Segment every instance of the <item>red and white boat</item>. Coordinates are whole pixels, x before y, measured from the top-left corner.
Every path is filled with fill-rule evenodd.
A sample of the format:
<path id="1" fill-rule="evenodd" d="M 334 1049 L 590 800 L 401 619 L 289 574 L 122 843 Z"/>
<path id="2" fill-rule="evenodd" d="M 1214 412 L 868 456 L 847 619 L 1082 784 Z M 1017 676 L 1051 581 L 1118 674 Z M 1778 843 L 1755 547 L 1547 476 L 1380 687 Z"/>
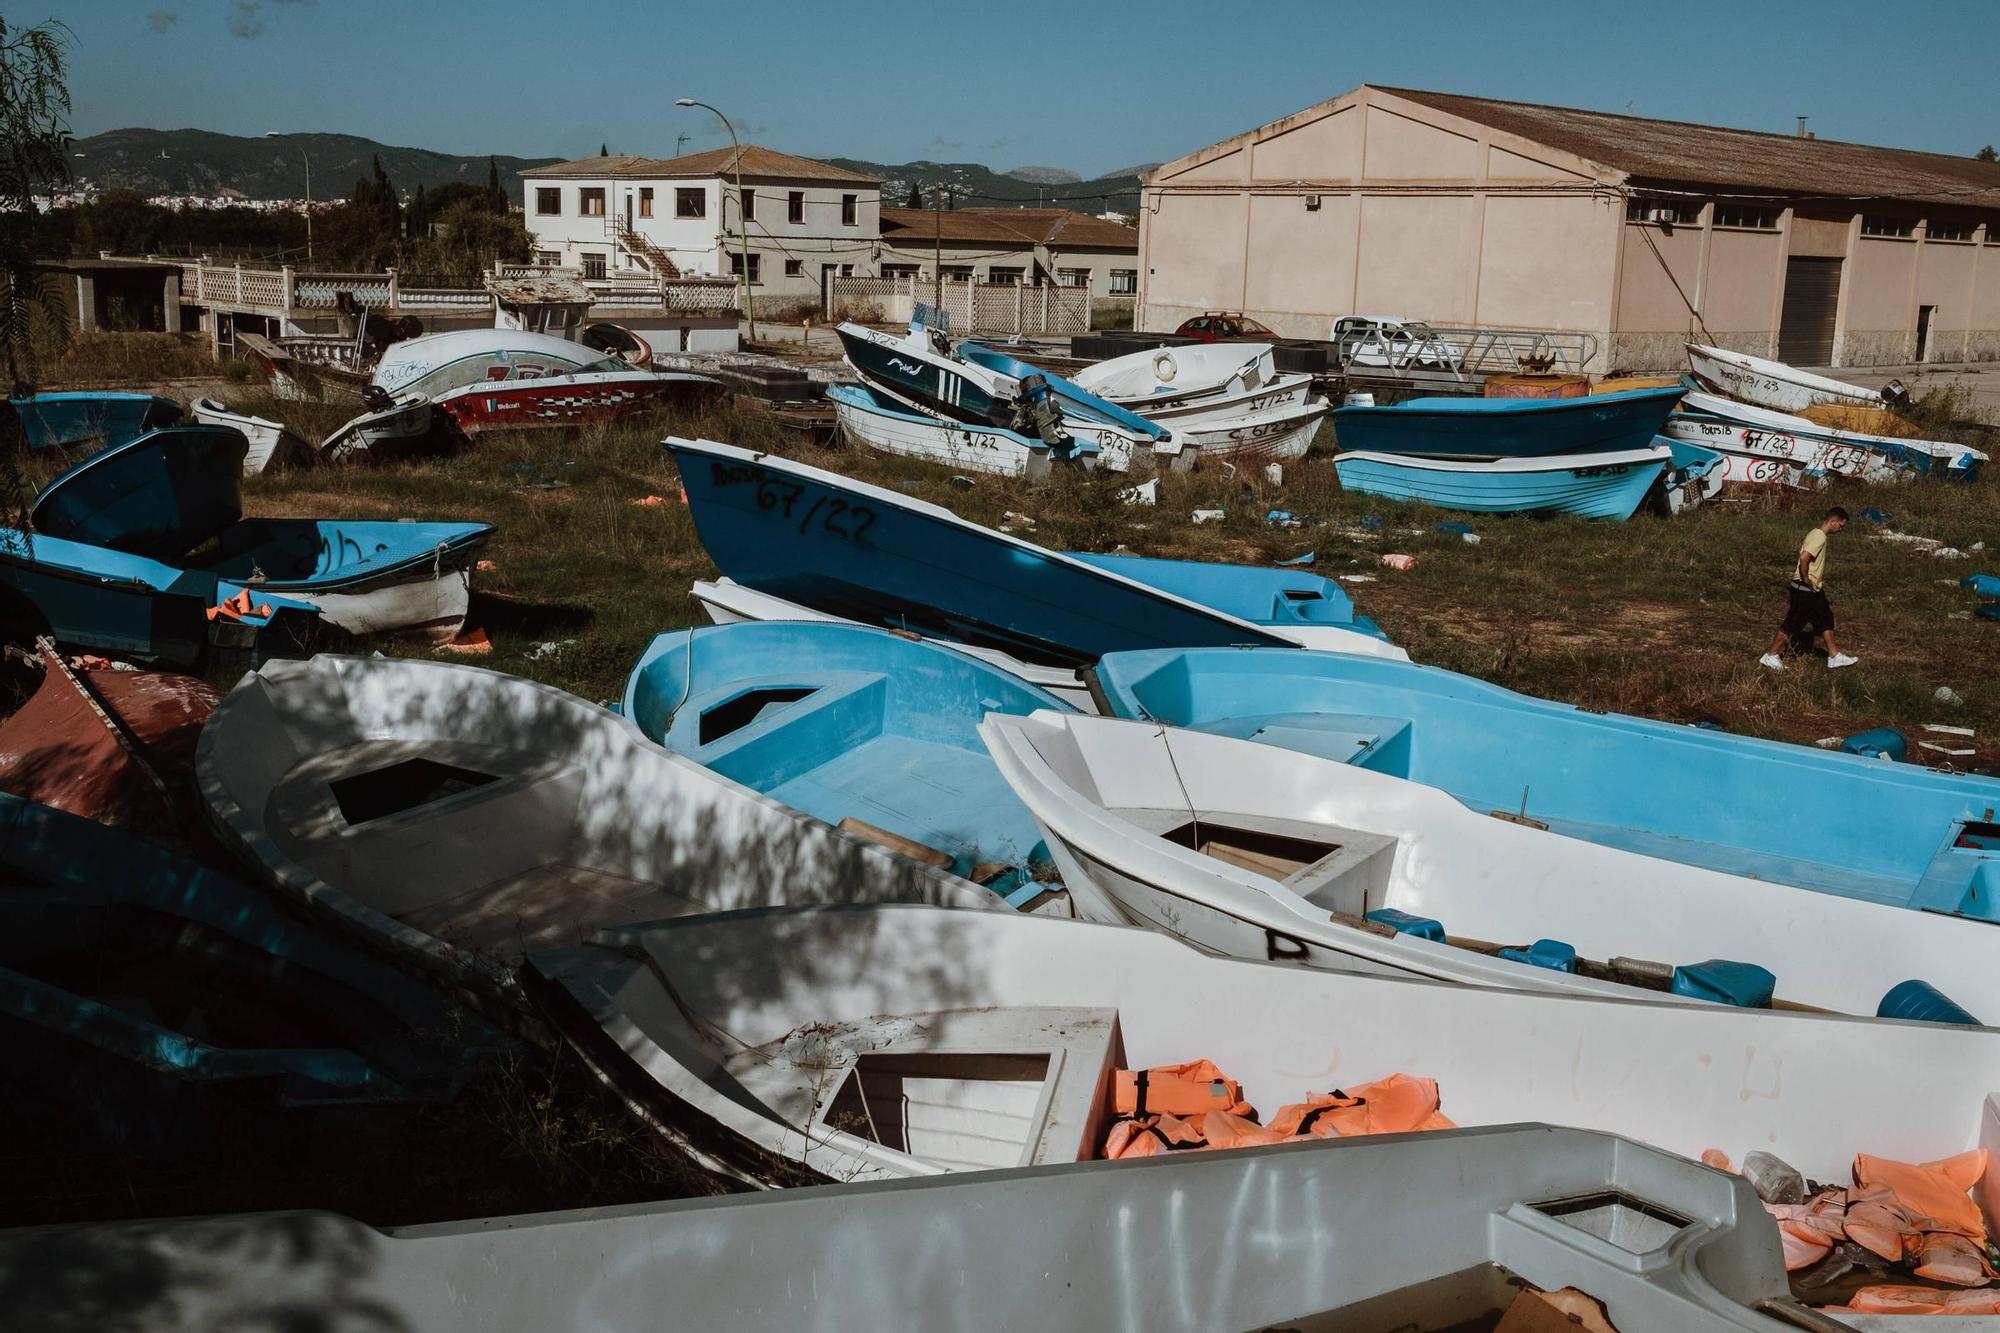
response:
<path id="1" fill-rule="evenodd" d="M 589 422 L 616 419 L 671 401 L 721 390 L 720 381 L 696 373 L 650 371 L 586 345 L 549 335 L 506 329 L 473 329 L 429 335 L 391 345 L 376 368 L 371 384 L 397 400 L 421 393 L 468 435 L 486 430 L 578 426 Z"/>

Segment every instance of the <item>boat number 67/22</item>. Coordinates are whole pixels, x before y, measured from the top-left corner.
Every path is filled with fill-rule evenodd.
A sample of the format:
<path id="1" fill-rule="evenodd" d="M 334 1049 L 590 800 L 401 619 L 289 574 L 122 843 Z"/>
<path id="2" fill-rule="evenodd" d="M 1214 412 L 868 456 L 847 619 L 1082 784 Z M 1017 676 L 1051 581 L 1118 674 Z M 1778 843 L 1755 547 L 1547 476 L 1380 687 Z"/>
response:
<path id="1" fill-rule="evenodd" d="M 796 530 L 802 535 L 817 530 L 838 538 L 859 543 L 876 520 L 876 512 L 868 506 L 853 504 L 842 498 L 821 494 L 808 505 L 800 506 L 807 488 L 801 483 L 759 472 L 755 475 L 756 503 L 760 511 L 779 511 L 786 520 L 796 519 Z M 739 480 L 738 476 L 716 477 L 725 484 Z M 739 473 L 745 469 L 727 469 L 732 473 Z M 718 465 L 718 473 L 725 471 Z"/>

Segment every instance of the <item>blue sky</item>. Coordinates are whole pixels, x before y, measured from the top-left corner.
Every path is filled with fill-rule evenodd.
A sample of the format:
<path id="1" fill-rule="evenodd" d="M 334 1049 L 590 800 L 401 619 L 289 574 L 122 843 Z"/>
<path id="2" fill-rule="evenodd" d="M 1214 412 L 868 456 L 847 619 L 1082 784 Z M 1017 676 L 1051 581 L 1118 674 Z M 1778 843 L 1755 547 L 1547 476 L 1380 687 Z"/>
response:
<path id="1" fill-rule="evenodd" d="M 73 28 L 74 129 L 83 134 L 132 125 L 255 134 L 270 129 L 356 133 L 390 143 L 461 153 L 584 156 L 606 141 L 614 151 L 669 155 L 683 132 L 690 152 L 725 141 L 711 116 L 671 105 L 679 95 L 715 102 L 748 138 L 786 151 L 894 162 L 922 159 L 1065 167 L 1087 175 L 1172 158 L 1368 81 L 1784 132 L 1804 113 L 1821 136 L 1968 155 L 2000 136 L 1991 78 L 2000 39 L 2000 2 L 1935 0 L 1887 5 L 1849 0 L 1507 5 L 1436 0 L 1035 3 L 586 0 L 585 4 L 486 0 L 45 0 L 40 7 L 6 6 L 10 24 L 55 17 Z"/>

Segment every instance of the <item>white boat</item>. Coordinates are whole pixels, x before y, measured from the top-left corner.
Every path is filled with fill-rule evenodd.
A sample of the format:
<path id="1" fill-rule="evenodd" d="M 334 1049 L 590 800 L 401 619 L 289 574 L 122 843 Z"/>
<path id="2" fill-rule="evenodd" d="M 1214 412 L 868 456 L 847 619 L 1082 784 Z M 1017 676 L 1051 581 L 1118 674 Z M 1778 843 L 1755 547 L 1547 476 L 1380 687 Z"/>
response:
<path id="1" fill-rule="evenodd" d="M 408 394 L 369 408 L 328 435 L 319 446 L 320 458 L 333 464 L 355 461 L 381 448 L 384 456 L 392 455 L 400 448 L 411 446 L 427 437 L 433 428 L 434 408 L 429 398 L 421 394 Z"/>
<path id="2" fill-rule="evenodd" d="M 1777 361 L 1711 346 L 1690 343 L 1685 345 L 1691 374 L 1703 388 L 1754 405 L 1795 413 L 1819 403 L 1840 403 L 1876 408 L 1886 406 L 1885 394 L 1836 379 L 1807 372 Z"/>
<path id="3" fill-rule="evenodd" d="M 749 589 L 727 577 L 695 581 L 689 590 L 715 624 L 773 621 L 805 621 L 848 624 L 862 623 L 824 612 L 779 597 Z M 1031 662 L 993 647 L 930 638 L 926 640 L 976 657 L 1044 689 L 1083 712 L 1097 712 L 1092 692 L 1074 668 Z"/>
<path id="4" fill-rule="evenodd" d="M 1538 1292 L 1595 1302 L 1624 1331 L 1843 1330 L 1792 1303 L 1778 1240 L 1748 1182 L 1608 1135 L 1530 1125 L 1480 1131 L 1322 1141 L 1310 1147 L 1179 1154 L 1102 1168 L 1018 1170 L 689 1199 L 382 1229 L 332 1213 L 288 1213 L 100 1223 L 0 1233 L 0 1267 L 17 1311 L 74 1311 L 79 1273 L 144 1274 L 116 1291 L 117 1327 L 137 1333 L 187 1333 L 268 1327 L 274 1310 L 366 1311 L 362 1327 L 446 1333 L 547 1333 L 551 1330 L 727 1329 L 792 1333 L 888 1330 L 1205 1333 L 1218 1329 L 1430 1329 L 1441 1310 L 1455 1327 L 1490 1327 L 1513 1306 L 1550 1315 Z"/>
<path id="5" fill-rule="evenodd" d="M 1310 397 L 1312 377 L 1303 373 L 1281 374 L 1276 370 L 1272 345 L 1255 343 L 1214 343 L 1150 349 L 1107 360 L 1080 370 L 1071 379 L 1077 386 L 1153 421 L 1173 427 L 1177 432 L 1199 422 L 1264 414 L 1280 408 L 1304 406 Z"/>
<path id="6" fill-rule="evenodd" d="M 1753 878 L 1563 835 L 1520 813 L 1478 811 L 1439 789 L 1328 758 L 1264 743 L 1134 721 L 1039 712 L 1024 718 L 989 714 L 979 729 L 1002 774 L 1040 824 L 1078 916 L 1151 926 L 1218 953 L 1498 987 L 1667 1002 L 1675 967 L 1723 959 L 1762 967 L 1775 976 L 1775 1004 L 1873 1016 L 1889 990 L 1914 977 L 1989 1020 L 2000 1011 L 2000 970 L 1993 967 L 1988 923 Z M 1535 963 L 1555 959 L 1530 945 L 1544 940 L 1573 947 L 1575 972 Z M 1370 732 L 1357 721 L 1355 744 L 1390 739 Z"/>
<path id="7" fill-rule="evenodd" d="M 1269 1125 L 1282 1107 L 1397 1076 L 1435 1081 L 1439 1113 L 1460 1128 L 1539 1122 L 1619 1134 L 1683 1156 L 1771 1151 L 1812 1179 L 1845 1181 L 1857 1152 L 1921 1163 L 2000 1141 L 2000 1030 L 1874 1021 L 1811 1013 L 1645 1004 L 1433 985 L 1405 979 L 1216 957 L 1159 933 L 1031 916 L 878 905 L 697 917 L 601 933 L 587 947 L 534 954 L 525 971 L 555 1024 L 706 1166 L 759 1183 L 870 1180 L 1082 1162 L 1098 1157 L 1112 1117 L 1113 1072 L 1212 1060 Z M 1994 1154 L 1980 1197 L 2000 1200 L 2000 1153 Z"/>
<path id="8" fill-rule="evenodd" d="M 618 716 L 548 685 L 456 663 L 320 655 L 306 661 L 275 661 L 244 677 L 217 708 L 197 743 L 196 774 L 211 822 L 223 839 L 285 894 L 332 923 L 407 961 L 461 983 L 511 996 L 512 969 L 525 950 L 579 942 L 597 928 L 686 913 L 804 901 L 906 896 L 983 909 L 1000 903 L 993 894 L 850 838 L 646 741 Z"/>
<path id="9" fill-rule="evenodd" d="M 280 422 L 233 411 L 212 397 L 198 397 L 191 405 L 192 415 L 202 424 L 231 427 L 242 432 L 250 444 L 242 467 L 246 475 L 260 474 L 266 471 L 309 464 L 314 460 L 313 450 L 305 441 Z"/>
<path id="10" fill-rule="evenodd" d="M 847 441 L 888 453 L 916 458 L 949 467 L 1004 476 L 1038 479 L 1049 475 L 1056 450 L 1043 440 L 1000 427 L 944 418 L 923 412 L 872 387 L 860 385 L 833 385 L 826 390 L 826 397 L 834 406 L 837 429 Z M 1099 458 L 1094 446 L 1064 449 L 1064 461 L 1087 467 Z"/>
<path id="11" fill-rule="evenodd" d="M 1330 409 L 1325 399 L 1312 399 L 1241 415 L 1205 417 L 1193 420 L 1154 418 L 1172 426 L 1183 451 L 1170 464 L 1176 468 L 1199 465 L 1202 460 L 1261 463 L 1301 458 L 1307 453 Z"/>
<path id="12" fill-rule="evenodd" d="M 1808 486 L 1831 474 L 1878 482 L 1904 480 L 1915 474 L 1962 480 L 1975 477 L 1988 456 L 1980 450 L 1946 442 L 1883 436 L 1825 426 L 1803 417 L 1697 391 L 1684 396 L 1680 410 L 1668 418 L 1664 431 L 1669 437 L 1716 450 L 1725 456 L 1724 481 L 1742 484 Z"/>

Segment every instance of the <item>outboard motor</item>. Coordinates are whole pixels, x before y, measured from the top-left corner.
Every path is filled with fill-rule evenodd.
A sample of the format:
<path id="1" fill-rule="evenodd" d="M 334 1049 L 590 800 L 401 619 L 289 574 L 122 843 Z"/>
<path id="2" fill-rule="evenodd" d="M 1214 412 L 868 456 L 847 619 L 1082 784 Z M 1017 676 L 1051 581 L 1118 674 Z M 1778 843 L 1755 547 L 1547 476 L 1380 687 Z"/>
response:
<path id="1" fill-rule="evenodd" d="M 371 383 L 362 388 L 361 394 L 364 407 L 373 412 L 385 411 L 394 405 L 394 399 L 388 392 L 378 385 Z"/>
<path id="2" fill-rule="evenodd" d="M 1072 442 L 1064 428 L 1061 410 L 1044 376 L 1037 373 L 1026 376 L 1019 382 L 1012 428 L 1018 433 L 1035 435 L 1060 453 Z"/>
<path id="3" fill-rule="evenodd" d="M 1909 404 L 1910 398 L 1908 389 L 1900 379 L 1893 379 L 1881 390 L 1881 396 L 1888 405 L 1896 409 L 1906 408 Z"/>

